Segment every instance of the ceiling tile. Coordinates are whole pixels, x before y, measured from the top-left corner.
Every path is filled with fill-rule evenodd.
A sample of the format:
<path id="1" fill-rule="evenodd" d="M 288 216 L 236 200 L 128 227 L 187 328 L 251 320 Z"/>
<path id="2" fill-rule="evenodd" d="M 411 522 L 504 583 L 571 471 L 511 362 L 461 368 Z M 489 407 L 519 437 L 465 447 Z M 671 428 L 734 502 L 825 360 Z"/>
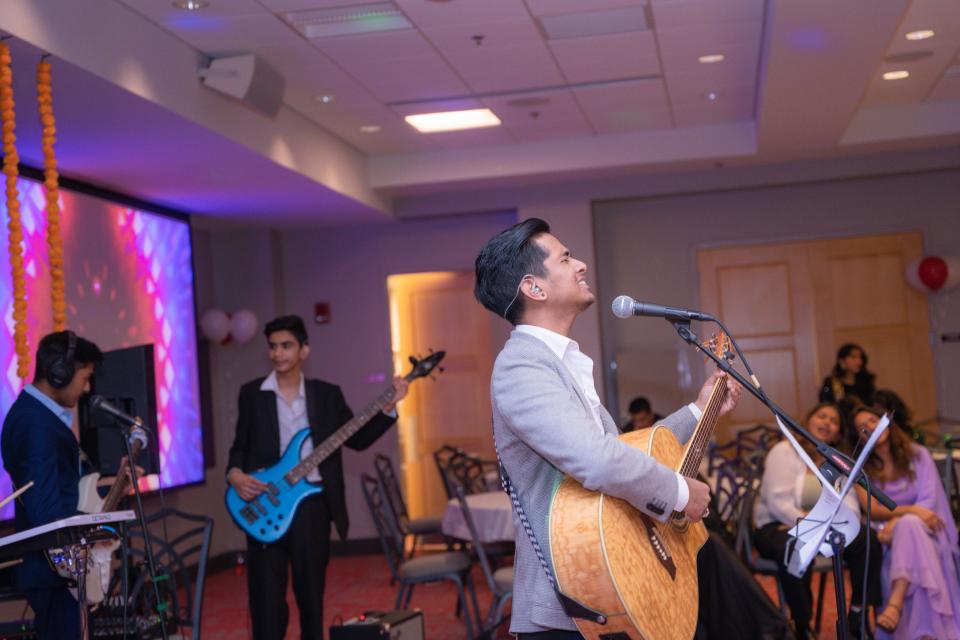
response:
<path id="1" fill-rule="evenodd" d="M 537 16 L 558 15 L 618 8 L 643 6 L 647 3 L 643 0 L 525 0 L 531 14 Z"/>
<path id="2" fill-rule="evenodd" d="M 251 52 L 264 59 L 278 70 L 290 68 L 317 66 L 327 66 L 332 64 L 326 56 L 308 43 L 302 40 L 277 44 L 264 44 L 252 48 Z"/>
<path id="3" fill-rule="evenodd" d="M 505 124 L 539 122 L 555 120 L 568 121 L 582 119 L 582 112 L 571 92 L 563 90 L 550 92 L 502 96 L 482 99 L 483 105 L 491 109 Z M 532 113 L 537 113 L 533 118 Z"/>
<path id="4" fill-rule="evenodd" d="M 582 117 L 568 120 L 553 120 L 529 119 L 525 122 L 516 122 L 504 125 L 517 142 L 534 142 L 547 140 L 593 136 L 595 132 L 588 122 Z"/>
<path id="5" fill-rule="evenodd" d="M 651 80 L 641 82 L 612 84 L 575 90 L 576 98 L 588 120 L 599 133 L 605 133 L 656 128 L 672 128 L 669 106 L 662 81 Z"/>
<path id="6" fill-rule="evenodd" d="M 653 33 L 649 31 L 550 41 L 549 45 L 555 56 L 564 75 L 570 83 L 577 83 L 628 78 L 660 74 L 660 64 Z"/>
<path id="7" fill-rule="evenodd" d="M 622 107 L 603 113 L 591 114 L 589 120 L 599 134 L 616 133 L 656 129 L 670 129 L 674 125 L 669 109 L 652 110 L 648 109 L 634 109 Z"/>
<path id="8" fill-rule="evenodd" d="M 927 100 L 929 102 L 945 102 L 954 101 L 958 102 L 957 108 L 960 112 L 960 75 L 944 77 L 934 88 Z"/>
<path id="9" fill-rule="evenodd" d="M 213 20 L 240 16 L 255 15 L 263 16 L 269 13 L 255 0 L 232 0 L 228 2 L 212 2 L 202 10 L 196 11 L 190 11 L 174 7 L 172 1 L 159 2 L 155 0 L 116 0 L 164 27 L 171 28 L 184 21 L 201 20 Z"/>
<path id="10" fill-rule="evenodd" d="M 403 59 L 432 56 L 436 51 L 418 31 L 412 29 L 312 40 L 313 45 L 333 59 L 339 61 L 367 61 Z"/>
<path id="11" fill-rule="evenodd" d="M 445 58 L 457 71 L 465 75 L 473 73 L 486 73 L 497 72 L 503 69 L 529 69 L 544 70 L 551 69 L 556 70 L 556 65 L 550 53 L 542 42 L 509 47 L 467 49 L 445 53 Z"/>
<path id="12" fill-rule="evenodd" d="M 529 15 L 522 0 L 468 0 L 464 2 L 433 2 L 422 0 L 394 0 L 407 17 L 420 28 L 426 30 L 436 27 L 462 25 L 471 25 L 492 22 L 528 20 Z"/>
<path id="13" fill-rule="evenodd" d="M 715 27 L 729 23 L 750 22 L 763 22 L 765 0 L 670 0 L 663 2 L 655 2 L 651 4 L 655 29 L 660 30 L 684 28 L 701 25 Z"/>
<path id="14" fill-rule="evenodd" d="M 278 44 L 287 43 L 292 44 L 301 40 L 300 36 L 278 18 L 264 12 L 263 16 L 243 16 L 231 18 L 193 18 L 179 21 L 175 24 L 166 26 L 174 33 L 203 52 L 228 51 L 243 52 L 260 45 Z"/>
<path id="15" fill-rule="evenodd" d="M 424 29 L 424 34 L 441 52 L 448 53 L 469 50 L 482 50 L 542 43 L 544 37 L 531 19 L 526 18 L 521 20 L 512 21 L 454 25 L 452 26 Z M 483 36 L 481 44 L 477 44 L 473 37 L 479 35 Z"/>
<path id="16" fill-rule="evenodd" d="M 515 91 L 522 91 L 560 86 L 565 84 L 565 80 L 558 69 L 554 66 L 539 69 L 535 68 L 504 68 L 490 71 L 462 73 L 463 78 L 474 92 L 482 94 Z"/>

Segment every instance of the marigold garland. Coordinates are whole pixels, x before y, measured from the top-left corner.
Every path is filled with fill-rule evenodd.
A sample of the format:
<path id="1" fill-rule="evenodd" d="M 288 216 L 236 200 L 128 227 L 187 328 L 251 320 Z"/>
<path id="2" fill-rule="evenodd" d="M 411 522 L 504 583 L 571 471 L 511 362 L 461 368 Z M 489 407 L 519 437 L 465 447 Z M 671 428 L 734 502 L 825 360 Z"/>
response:
<path id="1" fill-rule="evenodd" d="M 44 158 L 44 181 L 47 215 L 47 239 L 51 280 L 51 294 L 54 332 L 65 330 L 67 321 L 66 312 L 64 265 L 62 242 L 58 176 L 54 145 L 56 140 L 55 118 L 53 112 L 51 64 L 44 59 L 37 66 L 37 85 L 39 112 L 42 129 L 41 141 Z"/>
<path id="2" fill-rule="evenodd" d="M 19 157 L 16 150 L 15 117 L 12 82 L 12 60 L 9 48 L 5 43 L 0 42 L 0 122 L 2 122 L 3 172 L 5 176 L 5 190 L 8 218 L 8 227 L 9 257 L 11 268 L 13 296 L 14 342 L 17 357 L 17 374 L 23 381 L 28 378 L 30 353 L 27 335 L 27 308 L 23 250 L 23 235 L 17 186 Z"/>

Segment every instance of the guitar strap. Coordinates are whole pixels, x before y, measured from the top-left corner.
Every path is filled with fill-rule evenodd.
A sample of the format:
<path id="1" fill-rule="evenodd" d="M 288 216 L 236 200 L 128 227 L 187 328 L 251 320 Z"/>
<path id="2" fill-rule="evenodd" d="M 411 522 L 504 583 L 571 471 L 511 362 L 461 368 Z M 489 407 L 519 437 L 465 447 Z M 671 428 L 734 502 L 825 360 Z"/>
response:
<path id="1" fill-rule="evenodd" d="M 554 576 L 546 560 L 541 547 L 536 537 L 512 483 L 500 457 L 499 450 L 494 436 L 494 447 L 496 453 L 502 487 L 509 497 L 527 536 L 530 541 L 542 567 L 565 613 L 572 618 L 577 618 L 603 625 L 607 623 L 607 615 L 590 608 L 560 591 L 558 587 Z"/>

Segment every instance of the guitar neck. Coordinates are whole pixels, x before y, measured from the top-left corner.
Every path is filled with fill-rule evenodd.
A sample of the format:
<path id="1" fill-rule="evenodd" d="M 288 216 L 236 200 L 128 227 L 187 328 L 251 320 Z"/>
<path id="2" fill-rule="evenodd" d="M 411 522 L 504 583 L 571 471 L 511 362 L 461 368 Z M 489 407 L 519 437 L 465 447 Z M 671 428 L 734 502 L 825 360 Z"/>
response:
<path id="1" fill-rule="evenodd" d="M 681 475 L 692 478 L 697 474 L 704 454 L 712 437 L 720 415 L 720 410 L 728 395 L 727 378 L 725 376 L 718 379 L 713 388 L 709 399 L 696 426 L 694 433 L 686 449 L 681 466 L 678 471 Z"/>
<path id="2" fill-rule="evenodd" d="M 128 474 L 123 468 L 119 468 L 117 476 L 107 495 L 104 499 L 102 512 L 107 512 L 114 511 L 122 498 L 125 496 L 130 485 L 130 479 Z M 133 464 L 142 449 L 142 445 L 139 440 L 135 440 L 131 445 L 131 450 L 133 457 L 129 463 Z"/>
<path id="3" fill-rule="evenodd" d="M 396 393 L 394 388 L 390 387 L 377 398 L 325 440 L 286 474 L 287 479 L 292 485 L 305 477 L 315 469 L 327 458 L 337 450 L 350 438 L 378 414 L 384 407 L 392 402 Z M 408 381 L 413 379 L 409 376 L 405 376 Z"/>

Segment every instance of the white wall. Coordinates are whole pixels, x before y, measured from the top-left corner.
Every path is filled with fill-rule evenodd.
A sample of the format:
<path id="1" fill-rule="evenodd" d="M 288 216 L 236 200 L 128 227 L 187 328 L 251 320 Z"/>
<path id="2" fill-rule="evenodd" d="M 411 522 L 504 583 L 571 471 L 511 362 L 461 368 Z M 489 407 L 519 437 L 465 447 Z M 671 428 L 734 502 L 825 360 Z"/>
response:
<path id="1" fill-rule="evenodd" d="M 696 307 L 698 301 L 696 251 L 707 246 L 748 244 L 913 230 L 923 231 L 926 254 L 960 255 L 960 170 L 927 173 L 636 199 L 599 203 L 594 206 L 599 255 L 600 289 L 606 299 L 620 293 L 665 304 Z M 672 328 L 663 320 L 641 319 L 619 320 L 603 312 L 604 358 L 609 361 L 619 349 L 646 350 L 654 361 L 665 362 L 673 352 L 675 363 L 690 355 Z M 939 334 L 933 344 L 940 414 L 960 417 L 960 398 L 950 391 L 960 377 L 960 345 L 940 343 Z M 937 333 L 960 330 L 960 290 L 929 297 L 931 321 Z M 662 374 L 667 378 L 676 374 L 669 369 Z M 629 398 L 619 398 L 621 410 Z"/>

